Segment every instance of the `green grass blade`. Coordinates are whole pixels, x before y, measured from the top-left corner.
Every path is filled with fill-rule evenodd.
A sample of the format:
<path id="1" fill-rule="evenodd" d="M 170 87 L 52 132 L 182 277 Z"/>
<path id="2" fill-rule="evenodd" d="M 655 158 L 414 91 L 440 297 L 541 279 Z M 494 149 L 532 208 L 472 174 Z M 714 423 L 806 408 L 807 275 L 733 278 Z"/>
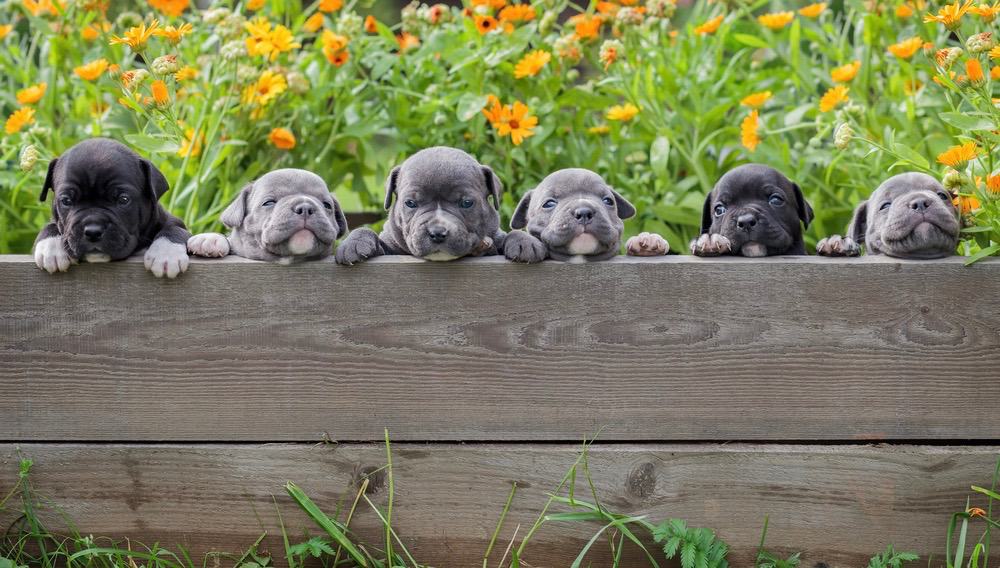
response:
<path id="1" fill-rule="evenodd" d="M 365 557 L 349 539 L 335 521 L 331 519 L 294 483 L 288 482 L 286 486 L 286 491 L 312 520 L 319 526 L 339 545 L 346 551 L 351 558 L 363 568 L 369 568 L 369 564 Z"/>

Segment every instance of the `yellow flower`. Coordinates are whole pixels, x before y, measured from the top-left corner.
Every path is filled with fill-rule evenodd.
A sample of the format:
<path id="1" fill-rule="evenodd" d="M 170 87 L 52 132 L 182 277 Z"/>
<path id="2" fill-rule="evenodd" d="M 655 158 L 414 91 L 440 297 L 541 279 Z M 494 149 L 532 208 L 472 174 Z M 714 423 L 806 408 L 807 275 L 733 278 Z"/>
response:
<path id="1" fill-rule="evenodd" d="M 766 101 L 770 99 L 772 95 L 772 91 L 763 91 L 761 92 L 753 93 L 743 98 L 740 102 L 741 105 L 753 108 L 760 108 Z"/>
<path id="2" fill-rule="evenodd" d="M 957 169 L 963 166 L 969 161 L 976 157 L 979 151 L 978 148 L 974 142 L 970 142 L 965 144 L 951 147 L 947 150 L 937 156 L 937 162 Z"/>
<path id="3" fill-rule="evenodd" d="M 346 63 L 350 55 L 346 50 L 349 40 L 346 36 L 339 35 L 329 30 L 324 30 L 321 39 L 323 46 L 323 52 L 327 59 L 334 65 L 338 67 Z"/>
<path id="4" fill-rule="evenodd" d="M 996 174 L 987 175 L 985 182 L 986 187 L 991 193 L 996 194 L 1000 194 L 1000 175 Z"/>
<path id="5" fill-rule="evenodd" d="M 905 19 L 909 18 L 913 16 L 914 12 L 913 8 L 907 4 L 904 3 L 896 7 L 895 13 L 896 17 L 901 19 Z"/>
<path id="6" fill-rule="evenodd" d="M 482 112 L 494 128 L 498 128 L 503 114 L 503 106 L 497 97 L 491 94 L 487 98 L 487 104 L 482 110 Z"/>
<path id="7" fill-rule="evenodd" d="M 47 89 L 47 83 L 43 82 L 38 84 L 30 86 L 17 92 L 16 97 L 19 103 L 23 105 L 28 105 L 33 104 L 41 100 Z"/>
<path id="8" fill-rule="evenodd" d="M 992 59 L 1000 59 L 1000 45 L 993 47 L 988 53 L 989 57 Z"/>
<path id="9" fill-rule="evenodd" d="M 267 0 L 249 0 L 246 5 L 247 10 L 254 11 L 260 10 L 265 4 Z"/>
<path id="10" fill-rule="evenodd" d="M 706 35 L 711 34 L 718 30 L 725 17 L 725 14 L 721 14 L 713 18 L 694 28 L 694 33 L 698 35 Z"/>
<path id="11" fill-rule="evenodd" d="M 976 7 L 971 7 L 969 11 L 979 16 L 984 21 L 988 23 L 993 21 L 1000 12 L 1000 2 L 996 2 L 991 6 L 988 4 L 981 4 Z"/>
<path id="12" fill-rule="evenodd" d="M 861 65 L 860 61 L 857 60 L 849 64 L 834 68 L 831 72 L 831 77 L 834 82 L 846 83 L 851 81 L 857 74 Z"/>
<path id="13" fill-rule="evenodd" d="M 159 106 L 164 106 L 168 105 L 170 101 L 168 88 L 162 80 L 155 80 L 151 85 L 151 90 L 154 102 Z"/>
<path id="14" fill-rule="evenodd" d="M 333 12 L 341 9 L 343 5 L 342 0 L 322 0 L 317 8 L 321 12 Z"/>
<path id="15" fill-rule="evenodd" d="M 300 43 L 294 41 L 294 37 L 289 29 L 283 25 L 273 26 L 266 18 L 260 17 L 243 25 L 250 35 L 246 40 L 247 53 L 252 56 L 261 55 L 273 61 L 282 53 L 302 46 Z"/>
<path id="16" fill-rule="evenodd" d="M 770 13 L 759 16 L 757 19 L 759 23 L 773 30 L 779 30 L 787 26 L 794 18 L 794 13 L 790 11 Z"/>
<path id="17" fill-rule="evenodd" d="M 30 107 L 24 107 L 15 111 L 8 117 L 5 128 L 8 135 L 17 133 L 25 126 L 34 123 L 35 110 Z"/>
<path id="18" fill-rule="evenodd" d="M 37 17 L 48 14 L 53 15 L 58 15 L 58 10 L 51 0 L 22 0 L 23 5 L 32 15 Z M 65 2 L 59 2 L 60 8 L 64 8 Z"/>
<path id="19" fill-rule="evenodd" d="M 606 118 L 609 120 L 627 122 L 631 121 L 639 112 L 640 109 L 631 103 L 625 103 L 627 104 L 613 106 L 607 111 Z"/>
<path id="20" fill-rule="evenodd" d="M 110 41 L 110 45 L 121 44 L 127 44 L 134 51 L 138 52 L 142 50 L 145 44 L 152 36 L 156 35 L 157 29 L 159 24 L 157 20 L 153 20 L 148 27 L 143 23 L 128 30 L 123 37 L 113 36 Z"/>
<path id="21" fill-rule="evenodd" d="M 324 15 L 320 11 L 311 16 L 304 22 L 303 27 L 304 30 L 309 33 L 314 33 L 323 27 L 324 21 Z"/>
<path id="22" fill-rule="evenodd" d="M 759 115 L 757 110 L 753 110 L 743 120 L 741 124 L 741 142 L 747 149 L 753 152 L 759 144 L 761 140 L 758 133 L 759 127 Z"/>
<path id="23" fill-rule="evenodd" d="M 4 39 L 13 29 L 13 25 L 9 24 L 0 25 L 0 40 Z"/>
<path id="24" fill-rule="evenodd" d="M 551 59 L 551 54 L 543 50 L 536 50 L 525 55 L 515 66 L 514 75 L 517 80 L 525 77 L 537 75 Z"/>
<path id="25" fill-rule="evenodd" d="M 260 76 L 254 84 L 249 86 L 244 90 L 242 100 L 243 104 L 255 104 L 262 107 L 268 104 L 287 89 L 287 82 L 285 78 L 282 74 L 266 70 Z"/>
<path id="26" fill-rule="evenodd" d="M 149 4 L 159 11 L 169 16 L 178 17 L 190 6 L 190 0 L 148 0 Z"/>
<path id="27" fill-rule="evenodd" d="M 177 45 L 184 36 L 190 34 L 193 30 L 193 25 L 189 23 L 185 23 L 178 27 L 171 25 L 156 31 L 154 35 L 156 35 L 164 38 L 172 44 Z"/>
<path id="28" fill-rule="evenodd" d="M 973 212 L 981 207 L 981 203 L 975 196 L 969 195 L 958 195 L 953 198 L 953 203 L 960 212 L 961 214 L 966 215 Z"/>
<path id="29" fill-rule="evenodd" d="M 112 25 L 108 22 L 104 22 L 102 23 L 93 23 L 81 29 L 80 34 L 85 41 L 93 41 L 100 37 L 101 34 L 110 30 Z"/>
<path id="30" fill-rule="evenodd" d="M 296 145 L 296 140 L 294 134 L 289 129 L 280 127 L 272 129 L 268 136 L 270 143 L 279 149 L 286 150 L 292 150 Z"/>
<path id="31" fill-rule="evenodd" d="M 817 18 L 823 13 L 827 6 L 827 3 L 815 3 L 802 8 L 797 12 L 804 17 L 813 18 Z"/>
<path id="32" fill-rule="evenodd" d="M 182 142 L 180 149 L 178 151 L 178 155 L 182 157 L 197 157 L 201 152 L 205 137 L 203 133 L 196 136 L 193 128 L 187 128 L 185 131 L 185 138 Z"/>
<path id="33" fill-rule="evenodd" d="M 993 66 L 990 71 L 990 75 L 992 80 L 996 81 L 1000 81 L 1000 66 Z"/>
<path id="34" fill-rule="evenodd" d="M 965 64 L 966 68 L 966 73 L 970 82 L 978 85 L 985 82 L 985 78 L 984 71 L 978 59 L 968 59 Z"/>
<path id="35" fill-rule="evenodd" d="M 588 133 L 598 135 L 604 135 L 610 133 L 610 128 L 607 124 L 602 124 L 588 128 Z"/>
<path id="36" fill-rule="evenodd" d="M 911 38 L 901 41 L 888 47 L 888 51 L 897 58 L 904 59 L 910 59 L 923 45 L 923 40 L 918 37 L 911 37 Z"/>
<path id="37" fill-rule="evenodd" d="M 828 112 L 832 110 L 839 104 L 847 101 L 849 88 L 842 85 L 836 85 L 827 91 L 821 98 L 819 105 L 821 112 Z"/>
<path id="38" fill-rule="evenodd" d="M 532 129 L 538 124 L 538 118 L 529 115 L 529 109 L 523 102 L 517 101 L 513 105 L 504 107 L 500 121 L 497 127 L 497 132 L 501 137 L 509 134 L 514 145 L 517 146 L 521 144 L 524 139 L 533 135 Z"/>
<path id="39" fill-rule="evenodd" d="M 924 16 L 924 23 L 937 22 L 944 24 L 946 28 L 953 30 L 957 28 L 960 24 L 960 20 L 973 5 L 973 0 L 968 0 L 963 4 L 958 3 L 962 0 L 956 0 L 954 4 L 944 6 L 936 15 L 929 13 Z"/>
<path id="40" fill-rule="evenodd" d="M 74 68 L 74 73 L 82 79 L 89 81 L 94 81 L 100 77 L 108 67 L 109 63 L 106 59 L 101 58 L 86 64 Z"/>
<path id="41" fill-rule="evenodd" d="M 175 80 L 179 82 L 196 78 L 198 74 L 198 70 L 191 66 L 185 66 L 178 70 L 174 75 Z"/>

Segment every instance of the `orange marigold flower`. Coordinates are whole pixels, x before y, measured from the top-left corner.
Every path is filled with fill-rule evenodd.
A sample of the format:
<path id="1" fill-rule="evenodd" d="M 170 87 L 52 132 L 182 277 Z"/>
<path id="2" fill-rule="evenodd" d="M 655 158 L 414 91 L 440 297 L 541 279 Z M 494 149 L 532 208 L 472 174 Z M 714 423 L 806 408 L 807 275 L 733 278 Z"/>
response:
<path id="1" fill-rule="evenodd" d="M 107 22 L 102 23 L 93 23 L 81 29 L 80 34 L 85 41 L 93 41 L 100 37 L 101 33 L 109 31 L 111 28 L 111 24 Z"/>
<path id="2" fill-rule="evenodd" d="M 154 19 L 148 27 L 144 22 L 137 26 L 131 28 L 125 32 L 124 37 L 112 36 L 110 42 L 111 45 L 122 44 L 128 45 L 132 50 L 137 52 L 142 51 L 147 41 L 156 34 L 159 25 L 158 21 Z"/>
<path id="3" fill-rule="evenodd" d="M 970 507 L 966 512 L 972 517 L 986 517 L 987 514 L 986 511 L 981 508 L 977 507 Z"/>
<path id="4" fill-rule="evenodd" d="M 828 112 L 832 110 L 842 103 L 848 101 L 848 94 L 849 88 L 843 85 L 837 85 L 827 90 L 821 99 L 819 105 L 821 112 Z"/>
<path id="5" fill-rule="evenodd" d="M 324 21 L 324 17 L 323 13 L 318 12 L 307 18 L 303 25 L 303 30 L 309 33 L 314 33 L 323 27 Z"/>
<path id="6" fill-rule="evenodd" d="M 477 7 L 486 7 L 491 9 L 496 10 L 503 8 L 506 4 L 506 0 L 471 0 L 471 5 Z"/>
<path id="7" fill-rule="evenodd" d="M 58 10 L 55 5 L 51 0 L 22 0 L 23 5 L 32 15 L 37 17 L 48 14 L 51 15 L 58 15 Z M 66 2 L 59 2 L 60 7 L 64 7 Z"/>
<path id="8" fill-rule="evenodd" d="M 906 19 L 911 17 L 914 15 L 914 11 L 912 7 L 905 3 L 898 6 L 895 11 L 896 16 L 901 19 Z"/>
<path id="9" fill-rule="evenodd" d="M 93 81 L 100 77 L 108 67 L 109 63 L 106 59 L 99 59 L 74 68 L 74 73 L 82 79 L 89 81 Z"/>
<path id="10" fill-rule="evenodd" d="M 620 5 L 614 2 L 601 1 L 596 4 L 597 11 L 602 15 L 613 16 L 621 9 Z"/>
<path id="11" fill-rule="evenodd" d="M 154 102 L 159 106 L 166 106 L 170 101 L 168 88 L 162 80 L 155 80 L 151 85 L 151 90 Z"/>
<path id="12" fill-rule="evenodd" d="M 196 78 L 198 74 L 198 70 L 191 66 L 185 66 L 178 70 L 174 75 L 175 80 L 179 82 Z"/>
<path id="13" fill-rule="evenodd" d="M 860 61 L 856 60 L 854 62 L 835 68 L 831 71 L 831 77 L 834 82 L 846 83 L 851 81 L 857 74 L 861 65 Z"/>
<path id="14" fill-rule="evenodd" d="M 534 134 L 532 130 L 537 126 L 538 118 L 529 114 L 529 109 L 523 102 L 517 101 L 511 106 L 507 106 L 503 109 L 499 123 L 496 128 L 498 133 L 501 137 L 509 134 L 514 145 L 519 146 L 525 138 L 532 136 Z"/>
<path id="15" fill-rule="evenodd" d="M 581 40 L 597 38 L 600 34 L 600 29 L 603 23 L 603 19 L 599 16 L 589 16 L 585 14 L 579 14 L 572 17 L 568 22 L 573 24 L 576 38 Z"/>
<path id="16" fill-rule="evenodd" d="M 741 105 L 753 108 L 760 108 L 766 101 L 770 99 L 772 95 L 772 91 L 763 91 L 761 92 L 753 93 L 743 98 L 740 102 Z"/>
<path id="17" fill-rule="evenodd" d="M 263 7 L 267 0 L 248 0 L 245 6 L 248 10 L 253 11 L 258 11 Z"/>
<path id="18" fill-rule="evenodd" d="M 190 6 L 190 0 L 148 0 L 149 4 L 159 11 L 169 16 L 178 17 Z"/>
<path id="19" fill-rule="evenodd" d="M 536 50 L 527 54 L 515 65 L 514 73 L 515 79 L 520 79 L 525 77 L 537 75 L 551 59 L 551 54 L 543 50 Z"/>
<path id="20" fill-rule="evenodd" d="M 272 129 L 268 136 L 270 143 L 279 149 L 286 150 L 292 150 L 296 145 L 296 140 L 294 135 L 289 129 L 281 127 Z"/>
<path id="21" fill-rule="evenodd" d="M 973 142 L 969 142 L 961 145 L 951 147 L 937 156 L 937 162 L 949 166 L 953 168 L 958 169 L 966 163 L 976 157 L 979 152 L 977 145 Z"/>
<path id="22" fill-rule="evenodd" d="M 16 98 L 20 104 L 25 105 L 33 104 L 39 101 L 45 94 L 47 87 L 47 83 L 43 82 L 28 87 L 24 89 L 17 91 Z"/>
<path id="23" fill-rule="evenodd" d="M 756 109 L 750 112 L 748 116 L 745 117 L 741 123 L 741 142 L 747 149 L 753 152 L 759 144 L 761 140 L 759 136 L 759 115 Z"/>
<path id="24" fill-rule="evenodd" d="M 349 59 L 349 52 L 347 49 L 327 54 L 327 58 L 330 63 L 337 67 L 343 66 Z"/>
<path id="25" fill-rule="evenodd" d="M 991 79 L 995 81 L 1000 80 L 1000 66 L 993 66 L 990 71 L 990 73 Z"/>
<path id="26" fill-rule="evenodd" d="M 980 4 L 979 6 L 971 7 L 969 11 L 979 16 L 984 21 L 988 23 L 993 21 L 1000 12 L 1000 2 L 996 2 L 991 6 L 988 4 Z"/>
<path id="27" fill-rule="evenodd" d="M 13 112 L 8 118 L 6 122 L 5 129 L 8 135 L 17 133 L 27 125 L 34 123 L 35 110 L 30 107 L 23 107 Z"/>
<path id="28" fill-rule="evenodd" d="M 783 12 L 770 13 L 759 16 L 757 19 L 760 24 L 773 30 L 779 30 L 787 26 L 794 18 L 794 12 L 787 11 Z"/>
<path id="29" fill-rule="evenodd" d="M 815 3 L 802 8 L 797 12 L 801 15 L 808 18 L 817 18 L 824 12 L 827 7 L 827 3 Z"/>
<path id="30" fill-rule="evenodd" d="M 508 21 L 513 22 L 530 21 L 536 18 L 536 10 L 529 4 L 514 4 L 503 8 L 498 15 L 500 21 Z"/>
<path id="31" fill-rule="evenodd" d="M 713 18 L 694 28 L 694 33 L 700 35 L 706 35 L 711 34 L 718 30 L 725 17 L 725 14 L 721 14 Z"/>
<path id="32" fill-rule="evenodd" d="M 4 39 L 13 29 L 13 25 L 9 24 L 0 25 L 0 40 Z"/>
<path id="33" fill-rule="evenodd" d="M 985 78 L 984 71 L 978 59 L 968 59 L 965 64 L 967 74 L 969 81 L 975 84 L 980 84 L 985 82 Z"/>
<path id="34" fill-rule="evenodd" d="M 482 110 L 482 112 L 494 128 L 498 128 L 503 114 L 503 106 L 497 97 L 491 94 L 487 98 L 487 104 Z"/>
<path id="35" fill-rule="evenodd" d="M 953 198 L 953 204 L 958 209 L 961 214 L 966 215 L 971 213 L 981 207 L 981 203 L 975 196 L 969 195 L 964 195 L 960 194 Z"/>
<path id="36" fill-rule="evenodd" d="M 419 47 L 420 41 L 418 37 L 407 32 L 404 32 L 396 36 L 396 38 L 399 48 L 400 53 Z"/>
<path id="37" fill-rule="evenodd" d="M 377 21 L 373 15 L 367 15 L 364 21 L 364 30 L 368 33 L 373 34 L 378 32 Z"/>
<path id="38" fill-rule="evenodd" d="M 474 18 L 476 27 L 480 34 L 486 34 L 498 28 L 498 22 L 493 16 L 477 15 Z"/>
<path id="39" fill-rule="evenodd" d="M 343 5 L 343 0 L 322 0 L 319 5 L 318 8 L 319 11 L 328 13 L 337 11 L 341 9 Z"/>
<path id="40" fill-rule="evenodd" d="M 170 25 L 156 31 L 154 35 L 165 38 L 166 40 L 175 45 L 179 43 L 184 36 L 190 34 L 193 30 L 193 25 L 189 23 L 185 23 L 179 26 Z"/>
<path id="41" fill-rule="evenodd" d="M 902 59 L 911 59 L 923 45 L 923 40 L 918 37 L 912 37 L 910 38 L 891 45 L 887 48 L 890 53 L 896 57 Z"/>
<path id="42" fill-rule="evenodd" d="M 627 103 L 627 104 L 611 106 L 606 115 L 607 120 L 626 122 L 633 120 L 638 114 L 640 110 L 638 107 L 631 103 Z"/>
<path id="43" fill-rule="evenodd" d="M 946 28 L 952 30 L 956 29 L 961 24 L 960 20 L 973 5 L 973 0 L 966 0 L 965 4 L 960 4 L 961 0 L 957 0 L 952 4 L 947 5 L 940 9 L 937 15 L 929 13 L 924 16 L 924 23 L 937 22 L 944 24 Z"/>
<path id="44" fill-rule="evenodd" d="M 985 182 L 986 188 L 992 193 L 996 194 L 1000 194 L 1000 174 L 992 174 L 987 176 Z"/>

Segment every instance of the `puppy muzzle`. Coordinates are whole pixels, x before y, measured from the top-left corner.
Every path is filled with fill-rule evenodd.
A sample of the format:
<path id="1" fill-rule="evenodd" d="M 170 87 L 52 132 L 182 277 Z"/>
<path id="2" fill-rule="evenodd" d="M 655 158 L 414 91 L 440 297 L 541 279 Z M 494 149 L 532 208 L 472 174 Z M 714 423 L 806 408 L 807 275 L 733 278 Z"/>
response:
<path id="1" fill-rule="evenodd" d="M 937 196 L 929 192 L 921 192 L 895 203 L 891 206 L 881 228 L 875 227 L 881 247 L 887 255 L 915 258 L 936 258 L 953 254 L 957 246 L 960 230 L 957 214 L 952 208 Z"/>
<path id="2" fill-rule="evenodd" d="M 551 216 L 547 225 L 539 231 L 535 228 L 540 239 L 553 251 L 571 256 L 600 254 L 618 246 L 623 232 L 623 224 L 614 222 L 606 205 L 595 200 L 578 199 L 561 205 Z"/>
<path id="3" fill-rule="evenodd" d="M 336 237 L 336 230 L 322 204 L 307 195 L 281 201 L 262 229 L 261 240 L 268 252 L 281 256 L 310 256 L 318 254 L 330 248 Z"/>
<path id="4" fill-rule="evenodd" d="M 414 218 L 405 235 L 406 245 L 414 256 L 430 260 L 446 261 L 466 256 L 474 256 L 482 253 L 492 245 L 492 239 L 487 235 L 481 235 L 469 230 L 462 219 L 440 209 L 434 212 Z M 489 244 L 485 243 L 490 238 Z"/>
<path id="5" fill-rule="evenodd" d="M 130 230 L 122 225 L 120 220 L 109 212 L 91 209 L 86 211 L 75 212 L 67 216 L 67 223 L 64 232 L 64 241 L 67 251 L 71 257 L 91 262 L 106 262 L 110 260 L 121 260 L 131 255 L 138 246 L 138 237 Z"/>
<path id="6" fill-rule="evenodd" d="M 732 245 L 732 250 L 746 256 L 758 257 L 773 254 L 780 254 L 791 246 L 793 237 L 780 221 L 773 219 L 766 213 L 753 208 L 742 208 L 727 213 L 719 233 L 730 241 Z"/>

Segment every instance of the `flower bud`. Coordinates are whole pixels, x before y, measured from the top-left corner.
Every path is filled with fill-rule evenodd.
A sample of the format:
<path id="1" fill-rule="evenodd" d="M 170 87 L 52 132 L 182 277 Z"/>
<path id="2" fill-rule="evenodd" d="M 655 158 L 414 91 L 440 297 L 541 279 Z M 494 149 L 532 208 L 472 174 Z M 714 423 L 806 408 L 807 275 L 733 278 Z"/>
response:
<path id="1" fill-rule="evenodd" d="M 996 45 L 991 32 L 983 32 L 969 37 L 966 43 L 966 46 L 970 53 L 980 53 L 991 50 Z"/>
<path id="2" fill-rule="evenodd" d="M 116 27 L 126 29 L 138 26 L 142 24 L 143 20 L 141 15 L 132 11 L 122 12 L 116 19 L 115 22 Z"/>
<path id="3" fill-rule="evenodd" d="M 213 8 L 202 13 L 203 22 L 210 24 L 217 24 L 231 14 L 230 11 L 224 8 Z"/>
<path id="4" fill-rule="evenodd" d="M 246 49 L 244 41 L 234 40 L 225 44 L 221 47 L 219 52 L 221 57 L 225 60 L 232 61 L 246 55 Z"/>
<path id="5" fill-rule="evenodd" d="M 850 124 L 845 122 L 838 126 L 835 131 L 834 138 L 834 144 L 837 149 L 842 150 L 847 148 L 853 136 L 854 132 Z"/>
<path id="6" fill-rule="evenodd" d="M 336 23 L 336 28 L 338 33 L 351 38 L 359 36 L 361 33 L 363 25 L 363 20 L 360 16 L 353 12 L 344 11 Z"/>
<path id="7" fill-rule="evenodd" d="M 966 180 L 965 176 L 956 170 L 948 168 L 945 173 L 942 179 L 942 184 L 945 188 L 954 193 L 961 189 Z"/>
<path id="8" fill-rule="evenodd" d="M 151 65 L 153 72 L 159 75 L 166 75 L 175 73 L 179 68 L 177 56 L 172 54 L 168 54 L 159 57 L 154 60 Z"/>
<path id="9" fill-rule="evenodd" d="M 960 57 L 963 52 L 962 48 L 955 47 L 950 48 L 945 48 L 938 50 L 935 54 L 935 60 L 940 67 L 947 69 Z"/>
<path id="10" fill-rule="evenodd" d="M 39 157 L 38 151 L 34 145 L 27 145 L 21 152 L 19 160 L 20 169 L 25 172 L 28 172 L 32 170 L 37 162 Z"/>
<path id="11" fill-rule="evenodd" d="M 235 39 L 241 36 L 243 33 L 246 20 L 241 14 L 235 13 L 229 15 L 217 24 L 216 31 L 223 39 Z"/>
<path id="12" fill-rule="evenodd" d="M 559 14 L 554 11 L 546 11 L 540 20 L 538 26 L 539 33 L 544 34 L 548 33 L 557 19 Z"/>
<path id="13" fill-rule="evenodd" d="M 623 7 L 617 11 L 616 17 L 617 22 L 628 25 L 640 25 L 643 21 L 643 17 L 642 13 L 631 7 Z"/>

